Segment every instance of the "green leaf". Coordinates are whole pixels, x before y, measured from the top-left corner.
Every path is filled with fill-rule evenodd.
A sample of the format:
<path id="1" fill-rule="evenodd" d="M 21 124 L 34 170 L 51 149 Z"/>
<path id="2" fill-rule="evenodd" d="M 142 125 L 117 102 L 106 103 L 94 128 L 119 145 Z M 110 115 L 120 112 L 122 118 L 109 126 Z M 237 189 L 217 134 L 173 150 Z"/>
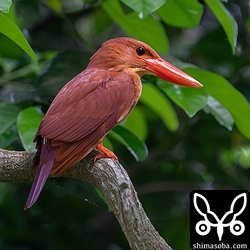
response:
<path id="1" fill-rule="evenodd" d="M 17 69 L 14 68 L 16 67 L 15 63 L 11 64 L 12 63 L 8 61 L 6 64 L 7 64 L 6 71 L 6 73 L 2 74 L 0 80 L 0 85 L 3 85 L 4 83 L 13 82 L 18 79 L 23 78 L 29 77 L 32 74 L 36 74 L 38 75 L 42 68 L 42 66 L 41 68 L 42 63 L 38 64 L 29 64 L 24 66 Z M 15 83 L 15 85 L 16 89 L 20 89 L 23 88 L 19 86 L 17 87 Z M 15 102 L 19 102 L 16 100 L 15 98 Z M 9 68 L 9 69 L 7 68 L 8 66 Z M 13 95 L 15 95 L 14 92 Z M 8 84 L 9 85 L 12 83 Z M 25 88 L 24 86 L 23 89 Z"/>
<path id="2" fill-rule="evenodd" d="M 15 123 L 18 115 L 20 111 L 20 108 L 13 104 L 5 103 L 1 103 L 0 106 L 0 134 L 4 133 L 5 131 Z"/>
<path id="3" fill-rule="evenodd" d="M 0 0 L 0 11 L 5 12 L 3 13 L 8 13 L 12 4 L 12 0 Z"/>
<path id="4" fill-rule="evenodd" d="M 107 136 L 105 137 L 104 138 L 102 142 L 105 147 L 112 151 L 114 150 L 113 147 L 112 143 L 111 142 Z"/>
<path id="5" fill-rule="evenodd" d="M 98 196 L 107 207 L 107 210 L 110 212 L 112 212 L 112 208 L 111 207 L 100 191 L 96 188 L 95 189 L 95 190 Z M 95 203 L 93 204 L 96 206 L 97 206 Z"/>
<path id="6" fill-rule="evenodd" d="M 211 96 L 209 96 L 208 99 L 207 106 L 203 109 L 206 111 L 212 114 L 215 118 L 221 125 L 226 127 L 227 129 L 231 131 L 234 123 L 234 120 L 232 116 L 228 110 L 219 102 Z"/>
<path id="7" fill-rule="evenodd" d="M 10 39 L 14 42 L 21 48 L 35 61 L 36 61 L 36 56 L 25 37 L 17 25 L 11 20 L 7 17 L 1 13 L 0 14 L 0 24 L 1 22 L 0 28 L 0 32 Z"/>
<path id="8" fill-rule="evenodd" d="M 203 7 L 198 1 L 194 0 L 177 0 L 179 1 L 173 0 L 168 0 L 156 13 L 159 15 L 164 22 L 173 26 L 175 26 L 183 28 L 192 28 L 198 25 L 200 22 L 203 12 Z"/>
<path id="9" fill-rule="evenodd" d="M 236 125 L 240 132 L 244 135 L 250 140 L 250 108 L 249 104 L 244 96 L 237 90 L 223 77 L 215 73 L 195 68 L 190 68 L 185 71 L 202 83 L 205 88 L 206 92 L 213 97 L 218 101 L 230 112 L 234 119 Z"/>
<path id="10" fill-rule="evenodd" d="M 190 88 L 168 83 L 160 79 L 158 79 L 157 83 L 160 88 L 168 95 L 170 99 L 183 109 L 189 117 L 193 117 L 198 111 L 202 109 L 206 106 L 208 97 L 204 89 L 203 88 L 197 89 Z"/>
<path id="11" fill-rule="evenodd" d="M 130 113 L 128 117 L 126 119 L 122 124 L 123 126 L 135 134 L 142 140 L 144 141 L 146 139 L 148 132 L 148 128 L 147 124 L 146 119 L 143 113 L 139 107 L 135 107 Z"/>
<path id="12" fill-rule="evenodd" d="M 124 145 L 130 152 L 136 160 L 137 161 L 143 161 L 147 158 L 148 154 L 148 150 L 144 142 L 141 140 L 134 134 L 128 130 L 126 128 L 119 125 L 115 127 L 109 132 L 109 136 L 110 136 L 118 141 Z"/>
<path id="13" fill-rule="evenodd" d="M 249 145 L 248 145 L 241 147 L 238 151 L 235 156 L 235 162 L 239 162 L 244 168 L 248 168 L 249 170 L 250 166 L 250 149 Z"/>
<path id="14" fill-rule="evenodd" d="M 135 11 L 139 13 L 139 17 L 141 18 L 145 18 L 146 17 L 151 13 L 155 11 L 161 7 L 166 1 L 167 0 L 153 0 L 155 1 L 149 0 L 120 0 L 127 5 Z"/>
<path id="15" fill-rule="evenodd" d="M 49 0 L 47 1 L 46 2 L 46 3 L 49 7 L 50 8 L 54 11 L 57 12 L 61 12 L 62 10 L 62 1 L 60 0 Z M 67 2 L 71 2 L 73 1 L 69 1 Z"/>
<path id="16" fill-rule="evenodd" d="M 17 121 L 18 132 L 22 142 L 23 146 L 26 151 L 34 151 L 35 149 L 35 144 L 33 143 L 34 137 L 38 129 L 40 123 L 43 117 L 43 113 L 39 107 L 29 107 L 20 112 Z"/>
<path id="17" fill-rule="evenodd" d="M 179 123 L 174 109 L 171 103 L 168 99 L 158 88 L 151 84 L 147 84 L 149 83 L 143 85 L 142 96 L 141 94 L 140 102 L 141 102 L 155 112 L 162 120 L 166 127 L 167 128 L 171 131 L 176 131 L 179 125 Z"/>
<path id="18" fill-rule="evenodd" d="M 167 53 L 169 46 L 167 37 L 164 29 L 160 22 L 156 20 L 151 16 L 147 16 L 146 18 L 142 19 L 138 17 L 137 13 L 133 12 L 129 14 L 125 15 L 118 0 L 107 0 L 102 3 L 102 6 L 106 12 L 110 17 L 115 22 L 120 25 L 125 32 L 131 36 L 137 39 L 147 43 L 155 49 L 160 52 Z"/>
<path id="19" fill-rule="evenodd" d="M 237 24 L 235 20 L 229 12 L 221 2 L 220 0 L 205 0 L 206 3 L 212 11 L 222 26 L 226 34 L 232 49 L 233 55 L 235 52 L 235 51 L 237 40 L 238 32 L 238 28 Z"/>
<path id="20" fill-rule="evenodd" d="M 86 1 L 79 0 L 75 0 L 73 1 L 61 1 L 62 3 L 62 10 L 65 12 L 70 13 L 74 12 L 81 11 L 86 3 Z M 54 1 L 56 0 L 52 0 Z"/>
<path id="21" fill-rule="evenodd" d="M 19 137 L 17 131 L 16 124 L 13 124 L 1 134 L 0 135 L 0 148 L 8 148 L 11 144 L 19 139 Z M 10 149 L 12 149 L 11 147 Z"/>

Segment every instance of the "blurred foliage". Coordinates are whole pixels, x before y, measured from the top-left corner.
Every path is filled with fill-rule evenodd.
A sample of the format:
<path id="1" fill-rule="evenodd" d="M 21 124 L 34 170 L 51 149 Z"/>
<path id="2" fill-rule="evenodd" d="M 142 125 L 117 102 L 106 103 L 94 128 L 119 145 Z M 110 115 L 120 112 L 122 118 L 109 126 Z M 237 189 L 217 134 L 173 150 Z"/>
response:
<path id="1" fill-rule="evenodd" d="M 100 47 L 101 43 L 112 37 L 123 36 L 130 36 L 148 43 L 164 57 L 202 82 L 204 88 L 195 90 L 170 84 L 151 76 L 143 77 L 144 86 L 141 100 L 128 118 L 120 127 L 116 127 L 105 140 L 106 145 L 113 147 L 121 162 L 127 169 L 139 195 L 145 210 L 158 231 L 174 249 L 189 249 L 189 194 L 192 189 L 249 189 L 250 183 L 250 111 L 249 107 L 250 93 L 250 35 L 249 0 L 242 1 L 236 0 L 229 1 L 163 0 L 148 1 L 132 0 L 40 0 L 36 1 L 26 0 L 16 1 L 0 0 L 0 147 L 12 150 L 34 150 L 32 139 L 40 120 L 59 89 L 70 79 L 85 68 L 91 55 Z M 24 212 L 23 207 L 31 185 L 30 183 L 1 184 L 0 207 L 0 249 L 72 249 L 130 249 L 118 224 L 103 199 L 95 189 L 79 181 L 62 178 L 49 180 L 41 196 L 35 206 Z M 170 51 L 172 56 L 167 55 Z"/>

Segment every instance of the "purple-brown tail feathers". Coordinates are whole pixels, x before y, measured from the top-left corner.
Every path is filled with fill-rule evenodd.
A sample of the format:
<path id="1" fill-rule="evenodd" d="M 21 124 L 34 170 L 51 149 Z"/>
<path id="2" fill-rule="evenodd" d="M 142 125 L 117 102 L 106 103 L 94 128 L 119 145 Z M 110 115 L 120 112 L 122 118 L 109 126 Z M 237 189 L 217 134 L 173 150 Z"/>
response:
<path id="1" fill-rule="evenodd" d="M 38 165 L 36 173 L 30 192 L 24 208 L 24 209 L 28 209 L 29 208 L 36 202 L 47 179 L 53 166 L 55 158 L 57 154 L 58 148 L 51 145 L 51 141 L 47 139 L 46 143 L 45 143 L 41 145 L 37 146 L 42 148 L 38 148 L 39 153 L 37 154 L 41 153 L 40 157 L 39 156 L 35 156 L 35 160 L 36 162 L 38 158 L 40 158 L 39 165 Z"/>

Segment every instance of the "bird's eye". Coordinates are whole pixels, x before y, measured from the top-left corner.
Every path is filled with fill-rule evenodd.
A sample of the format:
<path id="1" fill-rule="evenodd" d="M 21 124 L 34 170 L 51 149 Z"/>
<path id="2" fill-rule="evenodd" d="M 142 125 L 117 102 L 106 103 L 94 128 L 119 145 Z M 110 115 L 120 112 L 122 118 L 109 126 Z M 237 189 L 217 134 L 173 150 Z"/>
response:
<path id="1" fill-rule="evenodd" d="M 141 56 L 145 54 L 145 49 L 143 47 L 140 47 L 136 48 L 136 51 L 139 56 Z"/>

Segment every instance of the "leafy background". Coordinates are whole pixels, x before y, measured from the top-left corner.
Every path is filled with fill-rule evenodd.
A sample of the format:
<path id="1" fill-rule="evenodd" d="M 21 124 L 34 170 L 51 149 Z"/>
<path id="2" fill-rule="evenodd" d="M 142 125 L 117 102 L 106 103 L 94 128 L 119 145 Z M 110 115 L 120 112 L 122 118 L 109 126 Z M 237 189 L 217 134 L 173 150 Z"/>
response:
<path id="1" fill-rule="evenodd" d="M 32 141 L 38 125 L 54 96 L 67 81 L 85 68 L 91 55 L 100 47 L 101 43 L 110 38 L 120 36 L 130 36 L 144 41 L 149 44 L 165 58 L 196 78 L 205 86 L 201 89 L 190 89 L 173 85 L 151 76 L 143 78 L 143 94 L 136 108 L 122 125 L 114 128 L 105 140 L 105 144 L 113 149 L 129 173 L 145 210 L 158 231 L 174 249 L 189 249 L 189 199 L 190 191 L 196 189 L 250 189 L 250 111 L 248 102 L 250 97 L 250 50 L 250 35 L 249 0 L 241 1 L 197 0 L 95 0 L 77 0 L 73 1 L 59 0 L 20 1 L 0 0 L 0 147 L 12 150 L 35 150 Z M 58 178 L 49 180 L 38 202 L 29 211 L 23 211 L 23 207 L 32 183 L 0 183 L 0 249 L 107 249 L 112 250 L 129 248 L 121 229 L 99 193 L 92 187 L 76 180 Z"/>

